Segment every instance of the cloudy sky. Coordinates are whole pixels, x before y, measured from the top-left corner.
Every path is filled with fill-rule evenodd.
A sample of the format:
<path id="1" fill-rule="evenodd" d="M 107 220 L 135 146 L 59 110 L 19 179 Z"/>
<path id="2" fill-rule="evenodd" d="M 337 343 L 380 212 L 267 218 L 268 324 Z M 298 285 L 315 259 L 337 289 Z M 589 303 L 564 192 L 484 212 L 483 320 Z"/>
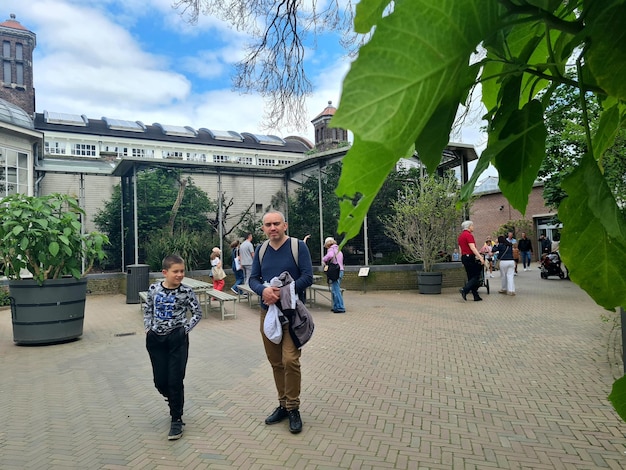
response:
<path id="1" fill-rule="evenodd" d="M 159 123 L 245 132 L 270 133 L 282 136 L 297 134 L 314 140 L 312 124 L 305 129 L 277 129 L 270 131 L 262 128 L 264 105 L 262 97 L 234 92 L 231 86 L 232 66 L 242 57 L 247 38 L 213 17 L 201 16 L 196 26 L 188 24 L 172 6 L 174 0 L 3 0 L 0 21 L 7 19 L 12 12 L 22 25 L 37 35 L 34 63 L 37 112 L 49 111 L 82 114 L 98 119 L 104 116 L 147 123 Z M 349 60 L 338 44 L 338 37 L 326 36 L 315 48 L 307 49 L 306 68 L 313 86 L 313 94 L 307 100 L 308 122 L 326 107 L 328 100 L 337 106 L 340 100 L 341 83 L 349 67 Z M 473 144 L 481 151 L 485 139 L 475 130 L 467 129 L 453 140 Z"/>

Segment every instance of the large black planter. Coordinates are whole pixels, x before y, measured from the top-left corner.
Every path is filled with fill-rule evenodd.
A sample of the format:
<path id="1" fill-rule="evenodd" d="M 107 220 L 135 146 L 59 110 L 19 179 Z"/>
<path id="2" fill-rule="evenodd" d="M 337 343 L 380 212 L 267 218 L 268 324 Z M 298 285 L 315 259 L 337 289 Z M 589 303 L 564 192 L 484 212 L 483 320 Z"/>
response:
<path id="1" fill-rule="evenodd" d="M 83 329 L 87 279 L 63 278 L 64 279 L 46 280 L 42 286 L 31 280 L 21 280 L 9 282 L 14 342 L 18 344 L 43 344 L 60 342 L 75 339 L 82 335 Z"/>
<path id="2" fill-rule="evenodd" d="M 442 272 L 423 272 L 419 271 L 418 274 L 418 287 L 420 294 L 441 294 L 442 284 Z"/>

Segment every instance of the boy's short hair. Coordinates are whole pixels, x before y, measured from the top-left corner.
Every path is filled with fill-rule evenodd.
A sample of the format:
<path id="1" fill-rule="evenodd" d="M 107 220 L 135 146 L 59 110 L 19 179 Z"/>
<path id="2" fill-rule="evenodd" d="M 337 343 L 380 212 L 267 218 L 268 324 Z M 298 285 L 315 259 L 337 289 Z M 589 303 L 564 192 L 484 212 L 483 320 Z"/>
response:
<path id="1" fill-rule="evenodd" d="M 180 256 L 176 254 L 172 254 L 167 256 L 162 260 L 162 269 L 165 270 L 169 270 L 173 264 L 185 264 L 183 258 Z"/>

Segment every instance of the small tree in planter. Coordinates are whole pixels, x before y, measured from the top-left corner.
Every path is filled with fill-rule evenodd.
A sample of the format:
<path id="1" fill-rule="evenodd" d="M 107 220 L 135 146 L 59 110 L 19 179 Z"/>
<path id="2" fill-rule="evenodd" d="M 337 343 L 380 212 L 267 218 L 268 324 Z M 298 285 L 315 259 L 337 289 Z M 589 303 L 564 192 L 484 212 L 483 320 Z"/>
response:
<path id="1" fill-rule="evenodd" d="M 461 219 L 461 211 L 457 208 L 457 204 L 460 200 L 460 192 L 458 181 L 453 177 L 424 176 L 417 182 L 407 185 L 405 189 L 391 205 L 392 214 L 386 218 L 387 235 L 399 245 L 407 261 L 415 263 L 419 262 L 423 263 L 422 273 L 431 273 L 435 263 L 443 261 L 447 253 L 451 253 L 457 242 L 458 229 Z M 432 293 L 441 293 L 441 279 L 439 275 L 439 286 L 434 288 Z M 423 281 L 419 282 L 420 292 L 425 293 L 425 289 L 421 289 Z"/>
<path id="2" fill-rule="evenodd" d="M 0 200 L 0 259 L 3 264 L 2 271 L 9 280 L 13 321 L 14 341 L 21 343 L 46 343 L 76 338 L 82 334 L 82 329 L 86 288 L 86 279 L 79 279 L 90 269 L 96 260 L 102 261 L 105 256 L 104 246 L 108 243 L 108 237 L 100 233 L 83 234 L 80 219 L 85 214 L 76 200 L 67 195 L 55 194 L 38 197 L 14 194 Z M 26 270 L 32 275 L 32 279 L 21 279 Z"/>

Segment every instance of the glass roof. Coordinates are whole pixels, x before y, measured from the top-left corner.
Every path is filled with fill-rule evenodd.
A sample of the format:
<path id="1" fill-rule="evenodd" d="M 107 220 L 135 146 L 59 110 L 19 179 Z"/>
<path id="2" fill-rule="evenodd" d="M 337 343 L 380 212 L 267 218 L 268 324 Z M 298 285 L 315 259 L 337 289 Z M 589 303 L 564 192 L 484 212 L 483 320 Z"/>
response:
<path id="1" fill-rule="evenodd" d="M 66 113 L 44 111 L 45 122 L 51 124 L 56 124 L 77 126 L 86 127 L 88 122 L 86 117 L 84 116 Z"/>
<path id="2" fill-rule="evenodd" d="M 242 136 L 238 133 L 234 131 L 227 131 L 215 130 L 204 128 L 200 129 L 210 134 L 213 138 L 217 140 L 232 141 L 242 142 L 244 140 Z"/>
<path id="3" fill-rule="evenodd" d="M 24 110 L 13 104 L 0 98 L 0 121 L 5 122 L 29 129 L 34 129 L 34 123 L 33 121 Z"/>
<path id="4" fill-rule="evenodd" d="M 263 144 L 276 145 L 283 146 L 287 143 L 281 138 L 273 135 L 264 135 L 248 133 L 244 134 L 253 138 L 257 142 Z"/>
<path id="5" fill-rule="evenodd" d="M 137 121 L 132 121 L 110 118 L 106 117 L 102 117 L 102 120 L 106 122 L 108 128 L 112 130 L 121 130 L 135 132 L 143 132 L 147 129 L 143 124 Z"/>
<path id="6" fill-rule="evenodd" d="M 198 134 L 193 128 L 187 126 L 165 125 L 158 123 L 154 123 L 153 125 L 161 128 L 163 133 L 166 135 L 174 136 L 189 137 L 194 137 Z"/>

